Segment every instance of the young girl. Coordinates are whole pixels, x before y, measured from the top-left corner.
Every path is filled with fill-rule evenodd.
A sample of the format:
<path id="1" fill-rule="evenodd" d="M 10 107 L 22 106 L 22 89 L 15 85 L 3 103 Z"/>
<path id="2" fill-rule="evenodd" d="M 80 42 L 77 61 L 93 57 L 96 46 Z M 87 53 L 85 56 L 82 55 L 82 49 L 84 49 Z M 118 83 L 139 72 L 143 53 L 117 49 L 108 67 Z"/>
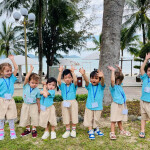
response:
<path id="1" fill-rule="evenodd" d="M 17 114 L 16 105 L 14 99 L 12 98 L 14 91 L 14 84 L 17 79 L 15 76 L 16 76 L 18 68 L 17 64 L 15 62 L 13 54 L 8 57 L 12 62 L 14 67 L 14 72 L 12 72 L 12 66 L 8 63 L 4 63 L 0 65 L 0 140 L 3 140 L 4 138 L 4 125 L 5 115 L 9 123 L 10 131 L 10 138 L 15 140 L 16 136 L 14 124 L 14 119 L 17 118 Z"/>
<path id="2" fill-rule="evenodd" d="M 57 79 L 59 86 L 60 91 L 61 89 L 61 94 L 63 98 L 62 107 L 62 112 L 63 124 L 67 125 L 66 126 L 66 132 L 61 136 L 64 138 L 68 138 L 70 136 L 75 138 L 76 136 L 76 125 L 78 122 L 78 104 L 76 100 L 77 81 L 77 78 L 74 72 L 75 68 L 72 66 L 71 65 L 71 69 L 67 69 L 63 70 L 63 66 L 60 66 L 59 71 L 58 79 Z M 70 124 L 72 121 L 72 130 L 70 134 Z M 63 83 L 61 82 L 61 78 L 62 76 L 65 83 Z M 72 82 L 73 80 L 73 84 Z"/>
<path id="3" fill-rule="evenodd" d="M 111 70 L 111 83 L 110 90 L 113 100 L 112 104 L 111 105 L 111 126 L 110 139 L 114 140 L 115 138 L 116 140 L 115 129 L 115 125 L 117 121 L 118 125 L 118 126 L 120 130 L 120 134 L 122 135 L 131 136 L 130 132 L 124 130 L 122 125 L 122 121 L 127 121 L 127 115 L 128 111 L 126 105 L 126 97 L 123 89 L 121 85 L 124 78 L 120 67 L 116 65 L 119 70 L 120 71 L 115 71 L 116 69 L 111 66 L 107 66 L 109 67 L 107 68 Z"/>
<path id="4" fill-rule="evenodd" d="M 35 138 L 37 137 L 36 125 L 37 126 L 39 125 L 39 121 L 40 103 L 40 91 L 37 87 L 39 82 L 39 77 L 36 73 L 32 73 L 32 72 L 34 68 L 31 64 L 30 69 L 30 70 L 27 74 L 25 78 L 23 89 L 23 97 L 24 103 L 22 104 L 20 120 L 20 126 L 22 127 L 26 127 L 26 129 L 21 135 L 22 137 L 27 135 L 31 133 L 30 129 L 30 125 L 32 125 L 32 137 Z"/>
<path id="5" fill-rule="evenodd" d="M 103 108 L 103 99 L 105 86 L 104 81 L 104 76 L 103 72 L 98 71 L 100 70 L 95 70 L 91 72 L 90 77 L 90 84 L 86 75 L 85 74 L 85 70 L 82 68 L 80 68 L 79 72 L 81 73 L 85 81 L 86 85 L 87 86 L 85 86 L 88 91 L 88 97 L 86 103 L 86 107 L 84 117 L 84 123 L 83 121 L 84 126 L 88 127 L 89 131 L 88 133 L 89 135 L 89 139 L 93 140 L 95 139 L 95 135 L 101 136 L 105 135 L 99 130 L 100 119 Z"/>
<path id="6" fill-rule="evenodd" d="M 141 132 L 139 133 L 139 137 L 141 138 L 145 138 L 145 129 L 146 121 L 149 120 L 150 120 L 150 63 L 148 63 L 146 71 L 146 72 L 145 74 L 145 70 L 144 70 L 147 63 L 150 58 L 150 53 L 149 53 L 147 54 L 146 55 L 145 60 L 141 67 L 140 72 L 141 70 L 141 78 L 143 82 L 142 87 L 142 94 L 140 103 L 141 111 Z"/>
<path id="7" fill-rule="evenodd" d="M 52 77 L 48 79 L 46 83 L 43 82 L 44 88 L 42 89 L 44 90 L 39 93 L 43 96 L 41 96 L 40 105 L 41 106 L 40 117 L 39 125 L 44 128 L 45 128 L 45 131 L 42 137 L 42 139 L 47 139 L 49 136 L 49 125 L 51 125 L 51 139 L 56 139 L 56 135 L 55 128 L 57 125 L 56 115 L 55 110 L 55 106 L 53 104 L 53 100 L 55 96 L 55 89 L 57 86 L 57 80 L 54 78 Z"/>

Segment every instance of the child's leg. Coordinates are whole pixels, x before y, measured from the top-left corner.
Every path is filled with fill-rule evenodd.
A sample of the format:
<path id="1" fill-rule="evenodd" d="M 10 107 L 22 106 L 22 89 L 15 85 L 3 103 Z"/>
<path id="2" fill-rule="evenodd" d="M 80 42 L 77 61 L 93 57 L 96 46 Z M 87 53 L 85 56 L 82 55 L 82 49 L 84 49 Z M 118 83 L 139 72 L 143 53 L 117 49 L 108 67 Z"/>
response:
<path id="1" fill-rule="evenodd" d="M 72 124 L 72 130 L 76 130 L 76 124 Z"/>
<path id="2" fill-rule="evenodd" d="M 51 139 L 56 139 L 56 137 L 55 126 L 51 126 Z"/>
<path id="3" fill-rule="evenodd" d="M 0 120 L 0 140 L 3 140 L 4 138 L 4 119 L 2 120 Z"/>
<path id="4" fill-rule="evenodd" d="M 34 138 L 38 137 L 37 136 L 36 126 L 32 126 L 32 137 Z"/>
<path id="5" fill-rule="evenodd" d="M 66 127 L 66 132 L 61 136 L 64 138 L 68 138 L 70 135 L 70 124 L 67 124 Z"/>
<path id="6" fill-rule="evenodd" d="M 118 121 L 117 123 L 120 130 L 123 131 L 124 130 L 122 125 L 122 121 Z"/>
<path id="7" fill-rule="evenodd" d="M 67 124 L 66 127 L 66 131 L 70 131 L 70 124 Z"/>
<path id="8" fill-rule="evenodd" d="M 111 126 L 110 139 L 115 140 L 116 139 L 115 130 L 115 126 L 116 122 L 111 122 Z"/>
<path id="9" fill-rule="evenodd" d="M 139 136 L 144 138 L 145 136 L 145 131 L 146 120 L 141 120 L 141 132 L 143 132 L 144 134 L 140 134 Z"/>
<path id="10" fill-rule="evenodd" d="M 14 127 L 14 119 L 10 119 L 12 120 L 9 120 L 10 134 L 11 139 L 13 139 L 17 138 L 16 135 Z"/>

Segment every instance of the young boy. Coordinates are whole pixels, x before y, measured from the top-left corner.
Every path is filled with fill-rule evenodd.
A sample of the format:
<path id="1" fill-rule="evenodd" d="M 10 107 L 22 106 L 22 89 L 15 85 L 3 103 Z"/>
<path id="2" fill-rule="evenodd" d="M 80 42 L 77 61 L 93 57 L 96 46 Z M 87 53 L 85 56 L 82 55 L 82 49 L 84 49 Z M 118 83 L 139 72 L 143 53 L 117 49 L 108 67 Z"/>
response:
<path id="1" fill-rule="evenodd" d="M 141 138 L 145 138 L 145 130 L 146 120 L 150 120 L 150 64 L 148 63 L 146 72 L 146 74 L 144 70 L 147 63 L 150 58 L 150 53 L 148 53 L 148 55 L 147 53 L 143 64 L 142 65 L 140 70 L 141 74 L 141 78 L 143 82 L 142 87 L 142 94 L 140 103 L 141 111 L 141 132 L 139 133 L 139 137 Z"/>
<path id="2" fill-rule="evenodd" d="M 124 130 L 122 125 L 122 121 L 127 121 L 127 111 L 126 102 L 126 98 L 125 94 L 121 85 L 124 78 L 120 67 L 116 65 L 119 70 L 120 71 L 115 71 L 116 69 L 111 66 L 108 66 L 108 67 L 111 71 L 111 83 L 110 90 L 113 100 L 112 104 L 111 105 L 111 126 L 110 139 L 114 140 L 116 139 L 115 130 L 115 125 L 117 121 L 118 125 L 118 126 L 120 130 L 120 134 L 122 135 L 131 136 L 130 132 Z"/>
<path id="3" fill-rule="evenodd" d="M 69 136 L 74 137 L 76 137 L 76 125 L 78 122 L 78 104 L 76 100 L 77 81 L 77 80 L 76 76 L 74 72 L 75 69 L 72 65 L 70 70 L 68 69 L 63 70 L 63 66 L 60 66 L 59 71 L 58 80 L 59 89 L 61 90 L 61 94 L 63 98 L 62 107 L 62 112 L 63 124 L 67 125 L 66 126 L 66 132 L 61 136 L 64 138 L 68 138 Z M 72 130 L 70 134 L 70 131 L 70 122 L 72 122 Z M 62 76 L 65 83 L 63 83 L 61 82 L 61 78 Z M 72 82 L 73 80 L 73 84 Z"/>
<path id="4" fill-rule="evenodd" d="M 102 110 L 103 110 L 103 99 L 105 86 L 104 81 L 104 74 L 98 70 L 98 71 L 96 70 L 92 71 L 90 75 L 90 82 L 92 83 L 89 83 L 89 81 L 86 75 L 85 74 L 85 70 L 82 68 L 80 68 L 79 72 L 81 73 L 85 81 L 86 86 L 85 86 L 88 91 L 88 97 L 86 103 L 86 107 L 84 117 L 84 126 L 88 127 L 89 131 L 88 133 L 89 135 L 89 139 L 93 140 L 94 138 L 95 140 L 95 134 L 101 136 L 105 135 L 99 130 L 100 119 Z M 93 129 L 94 127 L 94 131 Z"/>
<path id="5" fill-rule="evenodd" d="M 40 91 L 37 87 L 39 83 L 39 77 L 36 73 L 32 73 L 32 72 L 34 68 L 31 64 L 30 69 L 30 71 L 28 73 L 25 78 L 23 89 L 23 98 L 24 102 L 22 106 L 20 120 L 20 126 L 22 127 L 26 127 L 26 129 L 21 135 L 22 137 L 27 135 L 31 133 L 30 129 L 30 125 L 32 125 L 32 137 L 34 138 L 38 137 L 37 136 L 36 126 L 38 126 L 39 115 L 40 109 Z M 31 119 L 31 123 L 30 121 Z"/>

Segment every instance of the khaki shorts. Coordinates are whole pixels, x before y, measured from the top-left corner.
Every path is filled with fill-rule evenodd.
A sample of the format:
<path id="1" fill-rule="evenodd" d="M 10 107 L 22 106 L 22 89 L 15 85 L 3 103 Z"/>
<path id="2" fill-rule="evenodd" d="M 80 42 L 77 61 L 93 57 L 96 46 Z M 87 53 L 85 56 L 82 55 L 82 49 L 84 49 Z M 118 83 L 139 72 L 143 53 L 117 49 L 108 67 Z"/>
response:
<path id="1" fill-rule="evenodd" d="M 71 105 L 68 109 L 68 107 L 64 107 L 63 104 L 64 101 L 63 101 L 61 106 L 62 108 L 62 112 L 63 124 L 66 124 L 64 125 L 69 124 L 70 124 L 71 120 L 73 124 L 77 124 L 78 122 L 78 102 L 75 100 L 67 100 L 68 103 L 69 101 Z"/>
<path id="2" fill-rule="evenodd" d="M 51 126 L 57 126 L 56 114 L 54 105 L 51 106 L 47 108 L 46 107 L 46 111 L 42 111 L 41 109 L 40 113 L 39 126 L 44 127 L 42 128 L 46 128 L 48 123 L 49 122 Z"/>
<path id="3" fill-rule="evenodd" d="M 95 128 L 99 126 L 100 122 L 100 121 L 102 110 L 91 110 L 87 108 L 85 109 L 84 120 L 83 125 L 87 127 L 91 127 Z"/>
<path id="4" fill-rule="evenodd" d="M 38 105 L 36 104 L 27 104 L 23 103 L 22 106 L 20 119 L 20 123 L 19 126 L 24 127 L 30 125 L 34 126 L 38 126 L 39 115 L 38 110 Z"/>
<path id="5" fill-rule="evenodd" d="M 6 119 L 5 118 L 5 116 L 7 120 L 13 119 L 17 118 L 17 112 L 16 105 L 14 99 L 8 100 L 5 99 L 0 97 L 0 120 Z"/>
<path id="6" fill-rule="evenodd" d="M 122 112 L 124 108 L 124 104 L 118 104 L 114 102 L 113 101 L 111 105 L 111 109 L 110 118 L 111 122 L 126 121 L 128 120 L 128 116 L 127 115 L 123 115 Z"/>
<path id="7" fill-rule="evenodd" d="M 150 120 L 150 102 L 147 102 L 140 100 L 141 116 L 141 120 Z"/>

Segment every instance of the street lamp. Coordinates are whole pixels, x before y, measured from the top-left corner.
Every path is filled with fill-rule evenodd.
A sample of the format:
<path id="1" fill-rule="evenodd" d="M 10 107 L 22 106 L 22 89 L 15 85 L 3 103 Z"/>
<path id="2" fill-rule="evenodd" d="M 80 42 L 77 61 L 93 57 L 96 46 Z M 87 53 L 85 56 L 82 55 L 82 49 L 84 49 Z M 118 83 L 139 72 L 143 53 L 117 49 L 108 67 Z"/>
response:
<path id="1" fill-rule="evenodd" d="M 27 60 L 27 44 L 26 33 L 26 29 L 27 25 L 35 21 L 35 15 L 33 13 L 29 13 L 28 15 L 28 10 L 25 8 L 21 8 L 20 13 L 19 12 L 15 12 L 13 15 L 14 19 L 18 22 L 20 19 L 22 14 L 23 18 L 24 17 L 23 21 L 19 22 L 24 25 L 24 32 L 25 46 L 25 61 L 26 71 L 26 75 L 28 73 Z"/>

